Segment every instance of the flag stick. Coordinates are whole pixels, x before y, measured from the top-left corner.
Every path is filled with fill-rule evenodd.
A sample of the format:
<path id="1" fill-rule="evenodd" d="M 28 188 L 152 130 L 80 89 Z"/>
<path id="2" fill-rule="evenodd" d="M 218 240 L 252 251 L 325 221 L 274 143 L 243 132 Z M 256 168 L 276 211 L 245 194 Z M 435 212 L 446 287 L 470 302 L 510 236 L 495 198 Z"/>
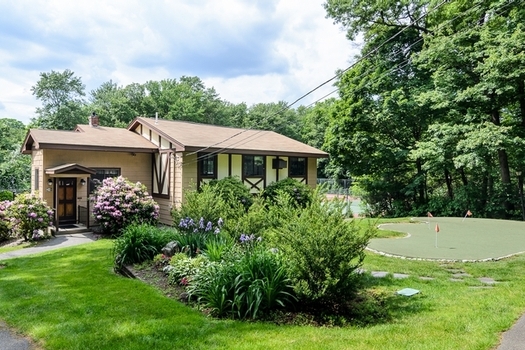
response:
<path id="1" fill-rule="evenodd" d="M 439 226 L 436 222 L 435 231 L 435 247 L 438 248 L 438 234 L 440 231 Z"/>

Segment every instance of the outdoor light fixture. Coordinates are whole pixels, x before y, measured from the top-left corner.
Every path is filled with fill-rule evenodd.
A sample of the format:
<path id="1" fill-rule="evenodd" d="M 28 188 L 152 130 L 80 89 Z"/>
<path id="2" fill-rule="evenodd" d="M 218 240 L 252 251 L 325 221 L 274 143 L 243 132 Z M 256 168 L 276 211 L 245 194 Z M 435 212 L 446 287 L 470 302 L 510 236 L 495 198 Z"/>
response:
<path id="1" fill-rule="evenodd" d="M 81 179 L 80 182 L 81 186 L 85 186 L 86 185 L 86 181 L 83 179 Z"/>
<path id="2" fill-rule="evenodd" d="M 53 180 L 50 178 L 49 177 L 47 184 L 49 185 L 47 186 L 52 186 L 53 184 Z"/>

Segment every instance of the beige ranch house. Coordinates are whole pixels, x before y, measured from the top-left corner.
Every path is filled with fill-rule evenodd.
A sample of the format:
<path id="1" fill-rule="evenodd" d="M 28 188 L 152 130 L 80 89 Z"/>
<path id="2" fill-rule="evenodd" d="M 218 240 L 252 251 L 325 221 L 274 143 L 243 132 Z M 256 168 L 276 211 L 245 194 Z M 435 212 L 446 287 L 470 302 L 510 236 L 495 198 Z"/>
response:
<path id="1" fill-rule="evenodd" d="M 32 155 L 31 189 L 56 209 L 56 219 L 60 225 L 81 223 L 89 226 L 90 210 L 89 195 L 104 178 L 122 176 L 133 182 L 139 181 L 147 186 L 148 190 L 160 207 L 160 221 L 165 224 L 172 224 L 170 210 L 184 202 L 184 192 L 213 179 L 220 179 L 230 176 L 238 176 L 252 193 L 258 193 L 271 183 L 290 177 L 315 187 L 317 179 L 317 158 L 329 157 L 327 153 L 292 139 L 271 131 L 243 129 L 185 122 L 138 117 L 126 128 L 103 127 L 99 125 L 97 115 L 89 117 L 89 125 L 78 125 L 74 131 L 65 131 L 34 129 L 29 130 L 22 147 L 22 153 Z"/>

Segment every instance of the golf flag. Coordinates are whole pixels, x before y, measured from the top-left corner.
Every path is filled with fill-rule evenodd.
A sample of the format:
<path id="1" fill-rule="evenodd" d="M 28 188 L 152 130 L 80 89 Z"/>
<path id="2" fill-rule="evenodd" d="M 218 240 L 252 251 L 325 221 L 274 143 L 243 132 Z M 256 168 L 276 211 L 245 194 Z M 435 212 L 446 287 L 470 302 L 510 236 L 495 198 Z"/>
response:
<path id="1" fill-rule="evenodd" d="M 434 217 L 433 216 L 430 211 L 429 213 L 428 211 L 427 216 L 430 218 Z"/>
<path id="2" fill-rule="evenodd" d="M 440 232 L 440 229 L 438 224 L 436 224 L 435 229 L 436 233 Z"/>
<path id="3" fill-rule="evenodd" d="M 463 219 L 462 221 L 464 221 L 465 220 L 467 216 L 472 216 L 472 212 L 469 210 L 467 210 L 466 214 Z"/>

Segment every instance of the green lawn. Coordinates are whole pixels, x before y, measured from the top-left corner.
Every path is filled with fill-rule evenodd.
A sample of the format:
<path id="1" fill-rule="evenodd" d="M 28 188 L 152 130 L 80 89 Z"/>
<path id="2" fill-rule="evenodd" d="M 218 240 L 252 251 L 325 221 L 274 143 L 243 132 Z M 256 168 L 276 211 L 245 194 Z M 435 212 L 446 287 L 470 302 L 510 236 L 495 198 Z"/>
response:
<path id="1" fill-rule="evenodd" d="M 0 269 L 0 318 L 12 327 L 36 340 L 45 349 L 313 349 L 492 349 L 498 342 L 500 333 L 509 327 L 525 310 L 525 299 L 521 293 L 525 288 L 525 256 L 519 256 L 502 261 L 470 264 L 408 261 L 373 255 L 368 256 L 364 267 L 369 271 L 377 270 L 410 274 L 408 279 L 400 280 L 391 278 L 373 279 L 376 289 L 394 294 L 396 290 L 407 287 L 418 289 L 421 293 L 411 298 L 395 297 L 391 305 L 394 318 L 391 322 L 366 327 L 322 328 L 222 321 L 208 318 L 178 302 L 164 297 L 159 291 L 137 280 L 127 279 L 113 274 L 110 252 L 112 242 L 105 240 L 93 243 L 3 262 L 6 266 Z M 501 282 L 494 287 L 484 289 L 477 277 L 491 277 Z M 466 272 L 473 276 L 455 282 L 450 281 L 453 270 Z M 434 277 L 431 281 L 420 280 L 418 276 Z"/>

